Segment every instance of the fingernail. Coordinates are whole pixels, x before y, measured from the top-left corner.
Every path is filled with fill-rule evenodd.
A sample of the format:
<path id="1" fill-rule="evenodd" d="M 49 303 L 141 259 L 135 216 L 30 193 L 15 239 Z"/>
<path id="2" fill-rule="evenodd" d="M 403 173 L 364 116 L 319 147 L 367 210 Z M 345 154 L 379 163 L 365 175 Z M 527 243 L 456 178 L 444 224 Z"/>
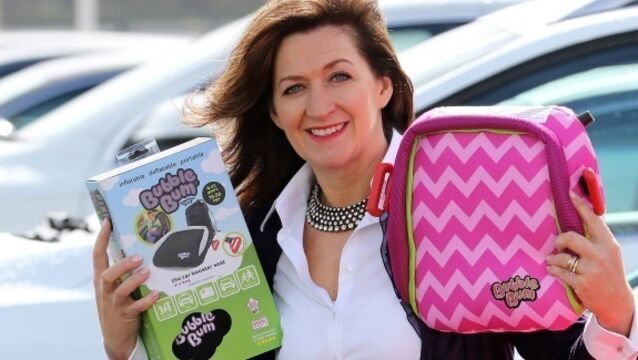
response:
<path id="1" fill-rule="evenodd" d="M 151 293 L 151 296 L 155 298 L 159 298 L 159 292 L 155 290 L 154 289 Z"/>
<path id="2" fill-rule="evenodd" d="M 578 197 L 578 195 L 572 191 L 570 191 L 569 194 L 572 199 L 577 199 Z"/>
<path id="3" fill-rule="evenodd" d="M 147 268 L 143 268 L 139 270 L 139 274 L 143 276 L 145 276 L 149 274 L 150 272 L 151 271 Z"/>
<path id="4" fill-rule="evenodd" d="M 132 262 L 137 263 L 142 261 L 142 258 L 138 255 L 136 255 L 131 258 Z"/>
<path id="5" fill-rule="evenodd" d="M 550 256 L 547 256 L 546 261 L 548 263 L 551 261 L 552 257 L 552 255 L 548 255 Z"/>

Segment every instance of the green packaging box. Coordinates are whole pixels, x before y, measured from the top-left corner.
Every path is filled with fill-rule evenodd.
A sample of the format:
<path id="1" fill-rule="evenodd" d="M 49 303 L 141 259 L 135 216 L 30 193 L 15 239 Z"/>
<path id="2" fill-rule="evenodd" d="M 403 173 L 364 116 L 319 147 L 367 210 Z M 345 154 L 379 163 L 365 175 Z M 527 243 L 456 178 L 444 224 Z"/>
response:
<path id="1" fill-rule="evenodd" d="M 134 295 L 139 298 L 156 289 L 161 297 L 143 316 L 142 339 L 150 359 L 246 359 L 281 346 L 281 334 L 279 317 L 231 183 L 216 143 L 212 138 L 197 138 L 178 146 L 117 168 L 87 180 L 86 184 L 99 218 L 111 217 L 113 230 L 109 245 L 109 254 L 116 261 L 135 253 L 143 258 L 143 266 L 150 269 L 150 276 Z"/>

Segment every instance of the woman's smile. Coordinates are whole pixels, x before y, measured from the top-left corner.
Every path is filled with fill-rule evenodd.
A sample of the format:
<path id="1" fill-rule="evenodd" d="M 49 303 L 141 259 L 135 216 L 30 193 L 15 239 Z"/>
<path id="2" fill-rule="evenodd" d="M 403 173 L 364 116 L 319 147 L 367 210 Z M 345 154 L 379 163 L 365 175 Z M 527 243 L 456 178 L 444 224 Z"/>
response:
<path id="1" fill-rule="evenodd" d="M 345 130 L 348 123 L 344 122 L 345 123 L 341 123 L 333 125 L 318 127 L 314 127 L 307 130 L 313 140 L 320 141 L 324 141 L 331 140 L 337 137 L 342 134 Z"/>

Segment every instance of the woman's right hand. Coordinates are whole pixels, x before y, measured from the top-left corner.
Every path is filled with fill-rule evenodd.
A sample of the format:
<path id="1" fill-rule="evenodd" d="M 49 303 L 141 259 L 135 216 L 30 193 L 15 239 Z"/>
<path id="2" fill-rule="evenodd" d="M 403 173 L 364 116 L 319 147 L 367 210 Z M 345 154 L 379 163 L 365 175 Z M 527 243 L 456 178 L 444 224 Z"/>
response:
<path id="1" fill-rule="evenodd" d="M 111 231 L 110 222 L 107 218 L 103 223 L 94 247 L 93 258 L 94 273 L 93 278 L 98 312 L 104 343 L 108 356 L 112 359 L 128 359 L 135 347 L 140 326 L 141 319 L 140 314 L 154 304 L 159 297 L 159 293 L 155 291 L 138 300 L 134 300 L 131 296 L 132 292 L 142 284 L 149 276 L 148 269 L 141 267 L 142 261 L 141 257 L 133 255 L 125 258 L 110 267 L 106 252 Z M 125 280 L 121 281 L 124 275 L 131 273 Z"/>

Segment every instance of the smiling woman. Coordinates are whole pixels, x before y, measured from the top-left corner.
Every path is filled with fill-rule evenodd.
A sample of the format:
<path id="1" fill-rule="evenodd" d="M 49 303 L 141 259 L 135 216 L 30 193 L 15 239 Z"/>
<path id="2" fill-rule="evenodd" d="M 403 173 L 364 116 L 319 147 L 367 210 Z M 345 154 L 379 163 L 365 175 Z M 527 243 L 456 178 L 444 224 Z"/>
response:
<path id="1" fill-rule="evenodd" d="M 360 210 L 366 202 L 374 167 L 380 161 L 393 163 L 403 131 L 412 119 L 412 85 L 399 65 L 375 0 L 270 0 L 259 10 L 231 55 L 228 67 L 207 92 L 209 104 L 199 111 L 199 125 L 224 123 L 231 131 L 224 153 L 251 235 L 280 314 L 283 337 L 281 350 L 263 354 L 260 359 L 394 358 L 405 359 L 512 359 L 514 345 L 525 356 L 533 358 L 589 359 L 588 350 L 609 350 L 611 342 L 628 343 L 626 328 L 611 336 L 593 320 L 583 341 L 584 318 L 562 332 L 479 334 L 466 335 L 440 332 L 409 322 L 385 271 L 380 251 L 383 235 L 380 222 Z M 147 277 L 139 270 L 117 287 L 112 281 L 141 265 L 131 257 L 107 269 L 104 254 L 109 233 L 107 224 L 99 236 L 96 248 L 96 290 L 106 349 L 114 356 L 145 358 L 143 347 L 136 345 L 134 335 L 140 325 L 137 315 L 158 300 L 150 296 L 134 301 L 127 295 Z M 537 290 L 539 285 L 528 281 L 530 289 Z"/>

